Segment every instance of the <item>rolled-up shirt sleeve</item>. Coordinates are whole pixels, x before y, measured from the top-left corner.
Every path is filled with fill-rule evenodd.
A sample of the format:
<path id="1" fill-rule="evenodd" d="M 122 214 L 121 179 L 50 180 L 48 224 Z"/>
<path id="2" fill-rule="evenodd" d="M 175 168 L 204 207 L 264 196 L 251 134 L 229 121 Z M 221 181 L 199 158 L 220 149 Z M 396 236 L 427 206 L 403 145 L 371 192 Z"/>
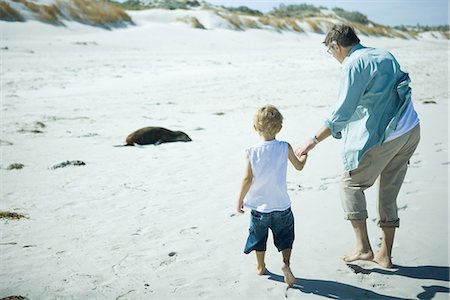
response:
<path id="1" fill-rule="evenodd" d="M 350 121 L 357 107 L 369 81 L 358 63 L 345 67 L 342 71 L 340 89 L 339 87 L 338 100 L 335 109 L 329 118 L 325 120 L 325 125 L 329 128 L 333 137 L 339 139 L 342 137 L 341 132 Z"/>

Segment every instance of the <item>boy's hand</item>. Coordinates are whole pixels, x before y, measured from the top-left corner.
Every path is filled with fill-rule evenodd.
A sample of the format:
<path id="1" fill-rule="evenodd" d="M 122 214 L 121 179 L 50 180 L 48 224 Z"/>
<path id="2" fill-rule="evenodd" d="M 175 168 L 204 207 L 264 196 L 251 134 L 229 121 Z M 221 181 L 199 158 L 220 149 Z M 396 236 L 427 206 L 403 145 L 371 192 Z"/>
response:
<path id="1" fill-rule="evenodd" d="M 244 212 L 243 207 L 244 209 L 244 205 L 243 201 L 239 201 L 237 207 L 237 211 L 238 213 L 243 214 Z"/>
<path id="2" fill-rule="evenodd" d="M 306 154 L 316 146 L 316 144 L 313 139 L 308 139 L 303 145 L 295 150 L 295 154 L 300 158 L 302 155 Z"/>

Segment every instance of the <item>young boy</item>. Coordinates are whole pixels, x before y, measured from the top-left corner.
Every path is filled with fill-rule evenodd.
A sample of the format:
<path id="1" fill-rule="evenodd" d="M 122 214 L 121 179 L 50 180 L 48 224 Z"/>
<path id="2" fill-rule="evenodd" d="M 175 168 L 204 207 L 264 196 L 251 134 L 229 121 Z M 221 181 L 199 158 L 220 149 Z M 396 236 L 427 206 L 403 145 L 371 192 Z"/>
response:
<path id="1" fill-rule="evenodd" d="M 269 227 L 273 234 L 274 243 L 278 250 L 282 252 L 283 262 L 282 270 L 285 276 L 285 282 L 291 287 L 296 280 L 290 268 L 290 261 L 291 251 L 294 239 L 294 218 L 290 207 L 291 205 L 287 190 L 286 176 L 288 159 L 297 170 L 302 170 L 308 157 L 304 154 L 299 158 L 295 155 L 291 145 L 286 142 L 276 140 L 276 134 L 281 130 L 283 117 L 276 107 L 268 105 L 258 109 L 254 119 L 254 127 L 260 136 L 262 141 L 256 145 L 246 149 L 246 173 L 243 180 L 237 205 L 237 211 L 243 214 L 244 202 L 245 197 L 245 206 L 251 209 L 251 216 L 249 234 L 244 251 L 247 255 L 255 249 L 257 261 L 257 275 L 265 275 L 265 254 Z"/>

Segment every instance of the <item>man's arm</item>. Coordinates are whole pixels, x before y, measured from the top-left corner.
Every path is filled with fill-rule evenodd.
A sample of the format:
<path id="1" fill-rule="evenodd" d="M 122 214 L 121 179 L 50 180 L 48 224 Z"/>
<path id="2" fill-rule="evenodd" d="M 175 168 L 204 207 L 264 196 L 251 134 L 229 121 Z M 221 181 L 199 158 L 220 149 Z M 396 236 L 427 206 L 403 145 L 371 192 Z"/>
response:
<path id="1" fill-rule="evenodd" d="M 326 126 L 324 126 L 318 131 L 314 137 L 307 140 L 304 145 L 296 149 L 295 154 L 299 157 L 300 157 L 305 154 L 306 154 L 311 150 L 320 142 L 324 140 L 330 136 L 331 134 L 331 130 Z"/>

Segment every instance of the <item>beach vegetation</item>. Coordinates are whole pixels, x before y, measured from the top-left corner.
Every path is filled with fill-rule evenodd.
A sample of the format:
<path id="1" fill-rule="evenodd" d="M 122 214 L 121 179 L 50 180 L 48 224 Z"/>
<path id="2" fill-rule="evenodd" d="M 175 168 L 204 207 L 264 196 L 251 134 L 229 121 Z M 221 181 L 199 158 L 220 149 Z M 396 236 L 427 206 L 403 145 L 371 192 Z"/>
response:
<path id="1" fill-rule="evenodd" d="M 66 8 L 70 17 L 76 21 L 90 25 L 99 26 L 108 29 L 111 27 L 116 27 L 120 26 L 124 23 L 132 23 L 132 19 L 123 9 L 116 6 L 104 0 L 88 1 L 90 0 L 72 0 L 73 6 L 67 6 Z"/>
<path id="2" fill-rule="evenodd" d="M 267 16 L 260 16 L 262 17 L 258 18 L 258 21 L 262 24 L 268 26 L 270 25 L 270 18 Z"/>
<path id="3" fill-rule="evenodd" d="M 144 10 L 152 8 L 151 6 L 143 5 L 137 0 L 130 0 L 123 2 L 118 2 L 111 0 L 106 0 L 110 3 L 125 10 Z"/>
<path id="4" fill-rule="evenodd" d="M 3 1 L 0 1 L 0 20 L 11 22 L 22 22 L 25 20 L 19 11 L 18 11 L 12 7 L 7 3 Z"/>
<path id="5" fill-rule="evenodd" d="M 23 169 L 23 168 L 25 165 L 21 163 L 12 163 L 14 164 L 10 164 L 7 169 L 8 170 L 18 170 Z"/>
<path id="6" fill-rule="evenodd" d="M 359 23 L 351 22 L 348 24 L 355 28 L 356 31 L 360 33 L 367 36 L 388 37 L 395 38 L 408 39 L 408 36 L 397 30 L 382 25 L 376 24 L 376 26 L 365 26 Z"/>
<path id="7" fill-rule="evenodd" d="M 277 7 L 272 9 L 269 13 L 271 15 L 282 18 L 304 18 L 308 17 L 321 16 L 321 8 L 313 5 L 305 4 L 295 4 L 289 5 L 281 4 Z"/>
<path id="8" fill-rule="evenodd" d="M 177 20 L 191 25 L 191 27 L 198 29 L 206 29 L 206 28 L 196 17 L 192 17 L 186 16 L 187 17 L 183 17 L 177 18 Z"/>
<path id="9" fill-rule="evenodd" d="M 62 21 L 64 19 L 70 19 L 85 24 L 107 28 L 120 26 L 126 22 L 132 24 L 131 18 L 127 15 L 123 9 L 116 6 L 105 0 L 78 0 L 64 1 L 56 0 L 55 3 L 47 5 L 42 4 L 38 4 L 29 0 L 13 0 L 16 2 L 20 3 L 28 10 L 33 13 L 37 20 L 55 25 L 65 25 Z M 10 16 L 18 15 L 14 11 L 10 11 L 8 7 L 3 5 L 4 1 L 0 1 L 3 15 L 3 7 L 8 10 Z"/>
<path id="10" fill-rule="evenodd" d="M 369 24 L 369 20 L 366 15 L 363 14 L 359 12 L 355 11 L 350 12 L 345 10 L 341 8 L 336 7 L 331 10 L 336 14 L 336 15 L 349 21 L 367 25 Z"/>
<path id="11" fill-rule="evenodd" d="M 137 0 L 128 0 L 124 2 L 120 3 L 115 1 L 109 0 L 109 2 L 124 9 L 129 10 L 155 9 L 165 9 L 170 10 L 185 9 L 189 9 L 195 7 L 201 6 L 200 2 L 196 0 L 169 0 L 157 1 L 146 3 L 141 2 L 143 1 Z"/>
<path id="12" fill-rule="evenodd" d="M 323 33 L 323 31 L 321 27 L 320 26 L 320 21 L 316 19 L 307 19 L 303 21 L 310 26 L 309 27 L 314 31 L 312 32 L 319 33 Z"/>
<path id="13" fill-rule="evenodd" d="M 191 17 L 190 20 L 191 25 L 193 28 L 200 29 L 206 29 L 204 25 L 195 17 Z"/>
<path id="14" fill-rule="evenodd" d="M 232 7 L 228 7 L 222 6 L 222 8 L 223 8 L 230 12 L 244 15 L 257 16 L 261 16 L 264 14 L 258 10 L 251 9 L 246 6 Z"/>
<path id="15" fill-rule="evenodd" d="M 61 13 L 59 4 L 41 5 L 25 0 L 15 0 L 23 5 L 29 10 L 35 14 L 36 18 L 40 21 L 56 25 L 62 25 L 64 24 L 60 21 Z"/>
<path id="16" fill-rule="evenodd" d="M 256 29 L 260 29 L 260 26 L 257 21 L 254 20 L 249 18 L 244 18 L 242 21 L 242 22 L 246 29 L 247 28 Z"/>
<path id="17" fill-rule="evenodd" d="M 29 218 L 24 215 L 19 213 L 13 212 L 4 211 L 0 211 L 0 219 L 18 220 L 24 218 Z"/>
<path id="18" fill-rule="evenodd" d="M 288 18 L 286 21 L 287 25 L 294 31 L 299 32 L 304 32 L 304 30 L 298 25 L 296 20 L 292 18 Z"/>
<path id="19" fill-rule="evenodd" d="M 238 16 L 231 14 L 225 14 L 218 12 L 217 13 L 218 15 L 224 19 L 230 24 L 237 30 L 243 30 L 243 25 L 241 21 Z"/>
<path id="20" fill-rule="evenodd" d="M 289 29 L 288 24 L 287 26 L 286 21 L 284 18 L 280 18 L 272 16 L 263 16 L 258 18 L 258 21 L 262 24 L 266 26 L 269 26 L 276 29 L 278 31 L 280 31 L 284 29 Z"/>

